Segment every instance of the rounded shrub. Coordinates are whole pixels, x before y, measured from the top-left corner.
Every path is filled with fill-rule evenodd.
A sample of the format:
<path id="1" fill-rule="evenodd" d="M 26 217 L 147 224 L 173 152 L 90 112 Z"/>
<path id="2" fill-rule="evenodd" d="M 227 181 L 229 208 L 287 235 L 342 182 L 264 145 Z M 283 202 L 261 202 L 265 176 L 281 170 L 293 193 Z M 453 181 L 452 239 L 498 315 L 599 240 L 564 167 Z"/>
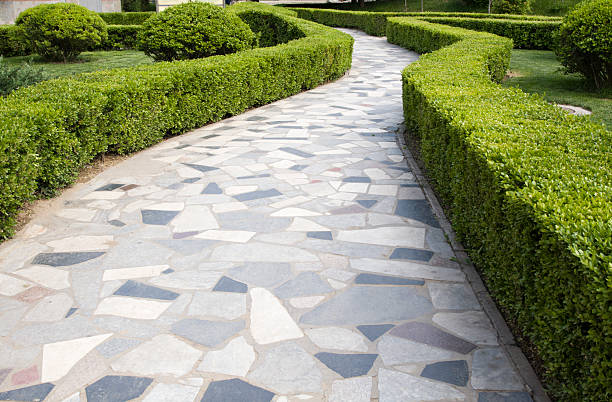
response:
<path id="1" fill-rule="evenodd" d="M 41 4 L 23 11 L 16 20 L 17 34 L 31 49 L 44 58 L 57 61 L 68 61 L 73 60 L 83 51 L 100 45 L 107 37 L 107 31 L 106 24 L 98 14 L 82 6 L 70 3 Z"/>
<path id="2" fill-rule="evenodd" d="M 566 15 L 559 29 L 557 45 L 555 51 L 560 61 L 566 68 L 568 72 L 582 73 L 596 88 L 608 87 L 612 86 L 612 2 L 608 0 L 594 0 L 581 3 Z"/>
<path id="3" fill-rule="evenodd" d="M 492 0 L 491 9 L 492 13 L 499 14 L 526 14 L 530 12 L 531 8 L 531 0 Z"/>
<path id="4" fill-rule="evenodd" d="M 191 2 L 170 7 L 145 21 L 139 34 L 139 48 L 158 61 L 163 61 L 192 59 L 233 53 L 253 47 L 256 37 L 247 24 L 234 14 L 211 4 L 195 2 Z"/>

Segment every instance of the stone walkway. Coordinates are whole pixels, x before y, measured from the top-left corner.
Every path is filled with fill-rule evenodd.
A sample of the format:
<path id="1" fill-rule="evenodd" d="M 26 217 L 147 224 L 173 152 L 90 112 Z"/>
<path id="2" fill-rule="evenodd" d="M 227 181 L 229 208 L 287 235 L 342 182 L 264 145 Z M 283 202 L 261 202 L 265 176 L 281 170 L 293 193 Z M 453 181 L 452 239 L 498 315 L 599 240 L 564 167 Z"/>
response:
<path id="1" fill-rule="evenodd" d="M 498 343 L 497 335 L 461 271 L 439 225 L 403 157 L 394 134 L 402 119 L 400 70 L 418 55 L 356 31 L 348 31 L 357 38 L 351 74 L 336 82 L 177 137 L 138 154 L 87 183 L 66 192 L 56 203 L 60 206 L 35 218 L 16 238 L 0 247 L 0 400 L 97 401 L 357 401 L 528 401 L 532 399 Z"/>

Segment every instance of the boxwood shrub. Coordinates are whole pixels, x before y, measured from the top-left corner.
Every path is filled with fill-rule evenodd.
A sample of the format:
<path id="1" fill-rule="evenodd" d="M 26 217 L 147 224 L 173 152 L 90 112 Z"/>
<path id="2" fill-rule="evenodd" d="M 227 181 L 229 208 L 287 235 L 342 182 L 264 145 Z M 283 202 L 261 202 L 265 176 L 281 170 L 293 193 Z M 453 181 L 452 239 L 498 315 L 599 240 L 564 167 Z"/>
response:
<path id="1" fill-rule="evenodd" d="M 544 378 L 554 399 L 565 401 L 602 401 L 612 399 L 612 384 L 609 380 L 612 360 L 612 133 L 590 119 L 567 114 L 539 97 L 497 85 L 508 65 L 511 41 L 498 36 L 406 18 L 389 18 L 387 34 L 389 42 L 426 54 L 402 72 L 404 113 L 409 132 L 417 141 L 432 184 L 446 205 L 454 228 L 469 250 L 470 256 L 482 272 L 491 293 L 510 319 L 533 344 L 544 367 Z"/>
<path id="2" fill-rule="evenodd" d="M 140 25 L 144 23 L 148 18 L 156 14 L 156 12 L 117 12 L 99 13 L 100 17 L 109 25 Z"/>
<path id="3" fill-rule="evenodd" d="M 0 101 L 0 192 L 0 239 L 11 235 L 18 209 L 24 202 L 37 196 L 53 194 L 56 190 L 74 181 L 79 169 L 98 154 L 111 151 L 123 154 L 142 149 L 163 139 L 266 103 L 292 95 L 340 77 L 350 68 L 353 38 L 336 30 L 280 13 L 274 13 L 261 5 L 239 5 L 230 7 L 238 16 L 248 12 L 247 23 L 258 25 L 254 13 L 259 13 L 264 25 L 274 30 L 274 21 L 291 26 L 297 38 L 275 46 L 254 49 L 234 54 L 186 61 L 163 62 L 126 69 L 107 70 L 47 81 L 15 91 Z"/>

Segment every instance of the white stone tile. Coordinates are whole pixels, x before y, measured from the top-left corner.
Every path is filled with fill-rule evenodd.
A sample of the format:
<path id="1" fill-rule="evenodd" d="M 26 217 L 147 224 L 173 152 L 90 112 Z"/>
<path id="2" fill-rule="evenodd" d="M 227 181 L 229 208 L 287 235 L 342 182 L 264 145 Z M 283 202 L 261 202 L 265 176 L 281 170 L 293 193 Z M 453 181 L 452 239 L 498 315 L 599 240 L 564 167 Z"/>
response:
<path id="1" fill-rule="evenodd" d="M 317 328 L 306 330 L 305 332 L 308 337 L 314 344 L 323 349 L 327 349 L 360 352 L 368 352 L 368 347 L 364 341 L 364 337 L 357 333 L 346 328 L 334 327 L 327 327 L 323 328 Z"/>
<path id="2" fill-rule="evenodd" d="M 153 388 L 142 401 L 145 402 L 193 402 L 200 390 L 199 386 L 194 386 L 175 384 L 158 383 Z"/>
<path id="3" fill-rule="evenodd" d="M 59 293 L 48 296 L 39 301 L 34 308 L 31 309 L 26 315 L 23 320 L 25 321 L 48 322 L 54 322 L 63 319 L 73 305 L 73 299 L 64 293 Z"/>
<path id="4" fill-rule="evenodd" d="M 453 333 L 473 343 L 481 345 L 497 345 L 497 334 L 485 313 L 480 311 L 469 311 L 458 313 L 437 313 L 432 317 L 433 322 Z"/>
<path id="5" fill-rule="evenodd" d="M 230 212 L 249 209 L 246 205 L 241 202 L 229 202 L 227 203 L 213 204 L 212 209 L 214 213 L 219 213 Z"/>
<path id="6" fill-rule="evenodd" d="M 41 235 L 45 233 L 48 229 L 45 227 L 41 225 L 37 224 L 29 224 L 20 232 L 16 235 L 16 237 L 24 239 L 30 239 Z"/>
<path id="7" fill-rule="evenodd" d="M 252 301 L 250 319 L 251 323 L 250 330 L 254 340 L 259 344 L 268 344 L 287 340 L 300 338 L 304 336 L 301 330 L 278 299 L 270 292 L 263 288 L 252 288 L 249 293 Z"/>
<path id="8" fill-rule="evenodd" d="M 296 217 L 293 221 L 291 225 L 285 231 L 294 232 L 298 232 L 319 231 L 327 231 L 330 229 L 309 220 L 300 217 Z"/>
<path id="9" fill-rule="evenodd" d="M 339 189 L 339 191 L 343 192 L 358 193 L 366 193 L 368 189 L 369 184 L 367 183 L 346 183 L 342 185 L 341 185 Z"/>
<path id="10" fill-rule="evenodd" d="M 272 167 L 282 169 L 287 169 L 293 166 L 295 163 L 291 161 L 287 160 L 282 160 L 271 164 Z"/>
<path id="11" fill-rule="evenodd" d="M 232 340 L 223 348 L 217 351 L 208 352 L 204 357 L 202 363 L 198 366 L 198 371 L 218 373 L 233 376 L 238 376 L 245 377 L 254 361 L 256 356 L 253 347 L 247 343 L 244 337 L 241 336 Z"/>
<path id="12" fill-rule="evenodd" d="M 59 269 L 46 266 L 36 265 L 16 271 L 15 274 L 30 280 L 40 285 L 53 289 L 59 290 L 67 288 L 70 286 L 69 276 L 70 276 L 69 272 Z"/>
<path id="13" fill-rule="evenodd" d="M 177 194 L 180 197 L 187 197 L 196 196 L 202 193 L 206 185 L 207 184 L 201 183 L 194 183 L 192 184 L 185 184 L 180 190 Z M 172 194 L 172 191 L 169 193 Z"/>
<path id="14" fill-rule="evenodd" d="M 457 269 L 438 267 L 422 264 L 406 261 L 393 261 L 365 258 L 360 259 L 352 259 L 350 264 L 353 269 L 362 271 L 416 278 L 431 280 L 461 282 L 465 281 L 465 277 L 462 271 Z"/>
<path id="15" fill-rule="evenodd" d="M 336 192 L 328 183 L 322 182 L 317 182 L 319 183 L 314 183 L 302 185 L 301 188 L 304 192 L 314 196 L 327 196 L 335 193 Z"/>
<path id="16" fill-rule="evenodd" d="M 230 186 L 225 188 L 224 190 L 225 194 L 230 195 L 235 195 L 254 191 L 258 189 L 258 185 L 247 185 L 243 186 Z"/>
<path id="17" fill-rule="evenodd" d="M 163 203 L 158 203 L 148 206 L 147 210 L 148 209 L 152 210 L 171 211 L 179 211 L 183 210 L 185 206 L 185 202 L 165 202 Z"/>
<path id="18" fill-rule="evenodd" d="M 328 402 L 370 402 L 372 391 L 372 377 L 356 377 L 341 380 L 337 380 L 332 383 L 332 387 Z"/>
<path id="19" fill-rule="evenodd" d="M 391 177 L 381 169 L 377 168 L 367 168 L 369 169 L 364 169 L 364 173 L 373 180 L 381 180 L 390 179 Z"/>
<path id="20" fill-rule="evenodd" d="M 325 299 L 325 296 L 307 296 L 305 297 L 298 297 L 289 299 L 290 304 L 294 307 L 300 309 L 304 309 L 311 308 L 315 306 Z"/>
<path id="21" fill-rule="evenodd" d="M 410 375 L 408 374 L 381 368 L 378 374 L 379 401 L 384 402 L 425 401 L 436 401 L 440 400 L 449 401 L 461 401 L 465 400 L 465 395 L 455 388 L 448 384 Z"/>
<path id="22" fill-rule="evenodd" d="M 121 198 L 126 194 L 122 191 L 94 191 L 81 198 L 84 200 L 94 199 L 95 200 L 115 200 Z"/>
<path id="23" fill-rule="evenodd" d="M 372 229 L 352 230 L 343 230 L 339 231 L 336 238 L 342 241 L 382 245 L 396 247 L 425 248 L 425 229 L 406 226 L 400 226 L 398 227 L 384 227 Z"/>
<path id="24" fill-rule="evenodd" d="M 320 216 L 321 214 L 317 212 L 308 210 L 301 208 L 292 207 L 288 207 L 277 211 L 271 214 L 271 216 L 276 217 L 297 217 Z"/>
<path id="25" fill-rule="evenodd" d="M 94 313 L 96 315 L 111 315 L 129 318 L 147 320 L 156 319 L 173 303 L 169 302 L 165 302 L 139 299 L 128 297 L 114 296 L 102 300 L 99 304 Z"/>
<path id="26" fill-rule="evenodd" d="M 122 280 L 137 278 L 156 277 L 160 275 L 165 270 L 169 268 L 169 265 L 158 265 L 156 266 L 146 266 L 129 268 L 125 268 L 109 269 L 104 271 L 103 277 L 103 281 Z"/>
<path id="27" fill-rule="evenodd" d="M 368 193 L 374 195 L 394 196 L 396 195 L 398 190 L 398 186 L 396 185 L 378 185 L 375 184 L 371 185 Z"/>
<path id="28" fill-rule="evenodd" d="M 9 296 L 13 296 L 18 294 L 24 291 L 33 286 L 31 283 L 0 273 L 0 295 Z"/>
<path id="29" fill-rule="evenodd" d="M 56 211 L 56 215 L 64 218 L 78 221 L 83 222 L 91 222 L 97 214 L 96 210 L 81 208 L 72 208 L 70 209 L 63 209 L 57 212 Z"/>
<path id="30" fill-rule="evenodd" d="M 55 252 L 65 252 L 88 251 L 96 251 L 109 249 L 115 237 L 109 235 L 97 236 L 93 236 L 81 235 L 48 242 L 47 245 L 53 248 Z"/>
<path id="31" fill-rule="evenodd" d="M 112 333 L 100 335 L 47 344 L 43 345 L 43 352 L 41 382 L 53 382 L 59 380 L 67 374 L 73 366 L 93 349 L 107 339 L 112 336 Z"/>
<path id="32" fill-rule="evenodd" d="M 87 207 L 92 208 L 107 210 L 113 209 L 116 205 L 115 203 L 105 200 L 97 200 L 87 204 Z"/>
<path id="33" fill-rule="evenodd" d="M 206 239 L 223 241 L 241 243 L 245 243 L 249 241 L 257 232 L 243 231 L 235 230 L 235 231 L 209 230 L 198 234 L 193 237 L 195 238 Z"/>
<path id="34" fill-rule="evenodd" d="M 283 200 L 273 203 L 269 204 L 270 207 L 275 208 L 284 208 L 289 206 L 303 203 L 308 201 L 312 199 L 309 197 L 302 196 L 298 196 L 296 197 L 295 197 Z"/>
<path id="35" fill-rule="evenodd" d="M 214 216 L 207 206 L 197 205 L 190 205 L 185 208 L 177 217 L 173 219 L 171 223 L 174 228 L 174 232 L 181 232 L 196 231 L 212 229 L 218 229 L 219 226 Z"/>

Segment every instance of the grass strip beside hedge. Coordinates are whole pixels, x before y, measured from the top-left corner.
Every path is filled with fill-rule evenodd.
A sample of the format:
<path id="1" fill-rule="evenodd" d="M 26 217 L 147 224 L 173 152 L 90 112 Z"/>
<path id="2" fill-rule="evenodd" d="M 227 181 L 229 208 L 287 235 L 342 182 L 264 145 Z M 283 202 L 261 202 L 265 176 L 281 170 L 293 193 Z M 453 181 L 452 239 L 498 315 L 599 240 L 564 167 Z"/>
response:
<path id="1" fill-rule="evenodd" d="M 297 38 L 284 44 L 227 55 L 187 61 L 158 63 L 126 69 L 108 70 L 52 80 L 18 90 L 0 101 L 0 186 L 3 196 L 0 200 L 0 239 L 12 235 L 16 214 L 25 201 L 41 195 L 52 195 L 58 189 L 74 181 L 80 168 L 98 154 L 110 151 L 122 154 L 139 150 L 156 143 L 162 139 L 288 96 L 340 77 L 350 68 L 353 40 L 350 36 L 327 27 L 281 14 L 273 14 L 256 5 L 233 6 L 238 15 L 248 12 L 250 23 L 269 28 L 272 20 L 291 25 Z M 266 24 L 259 24 L 253 15 L 258 12 Z"/>
<path id="2" fill-rule="evenodd" d="M 422 157 L 434 187 L 448 208 L 453 227 L 470 251 L 470 256 L 481 270 L 491 293 L 536 348 L 545 368 L 545 380 L 553 396 L 562 401 L 599 401 L 612 399 L 612 385 L 609 378 L 612 363 L 612 132 L 586 118 L 569 115 L 535 95 L 528 95 L 515 88 L 503 88 L 491 80 L 500 80 L 509 63 L 510 41 L 497 36 L 405 18 L 390 18 L 386 37 L 390 42 L 420 52 L 429 52 L 403 71 L 403 98 L 405 119 L 412 135 L 418 140 Z"/>

